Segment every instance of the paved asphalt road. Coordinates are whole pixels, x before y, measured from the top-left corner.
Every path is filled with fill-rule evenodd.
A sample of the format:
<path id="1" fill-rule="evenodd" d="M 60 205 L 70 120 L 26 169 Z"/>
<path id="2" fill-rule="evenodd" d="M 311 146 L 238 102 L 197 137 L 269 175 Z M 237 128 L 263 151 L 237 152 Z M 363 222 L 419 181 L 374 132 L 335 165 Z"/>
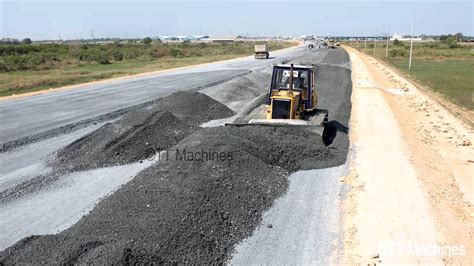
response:
<path id="1" fill-rule="evenodd" d="M 125 108 L 134 105 L 147 102 L 170 94 L 174 91 L 196 89 L 212 85 L 269 65 L 301 54 L 306 49 L 299 47 L 271 53 L 271 60 L 257 60 L 252 57 L 248 57 L 227 61 L 219 62 L 161 73 L 128 79 L 118 80 L 97 84 L 84 86 L 80 88 L 8 100 L 0 100 L 0 144 L 8 142 L 74 123 Z"/>

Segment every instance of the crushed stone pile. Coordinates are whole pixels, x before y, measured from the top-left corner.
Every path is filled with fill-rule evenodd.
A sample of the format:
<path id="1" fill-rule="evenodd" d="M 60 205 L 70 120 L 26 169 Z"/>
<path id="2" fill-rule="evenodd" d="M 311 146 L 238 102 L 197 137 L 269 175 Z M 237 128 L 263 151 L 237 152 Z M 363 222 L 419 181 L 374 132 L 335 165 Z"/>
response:
<path id="1" fill-rule="evenodd" d="M 199 91 L 226 105 L 235 112 L 238 113 L 244 106 L 257 97 L 263 94 L 267 93 L 267 87 L 272 75 L 261 71 L 256 71 L 244 76 L 235 78 L 231 80 Z"/>
<path id="2" fill-rule="evenodd" d="M 146 159 L 150 152 L 163 150 L 171 147 L 193 132 L 199 129 L 198 124 L 211 120 L 223 118 L 233 115 L 232 111 L 224 105 L 203 94 L 196 92 L 180 91 L 159 100 L 157 104 L 150 108 L 142 108 L 131 111 L 120 119 L 111 123 L 106 124 L 97 130 L 79 139 L 57 152 L 56 158 L 52 163 L 58 169 L 72 171 L 83 170 L 101 167 L 131 163 Z"/>
<path id="3" fill-rule="evenodd" d="M 331 166 L 342 163 L 334 148 L 326 147 L 318 136 L 309 132 L 288 128 L 254 127 L 250 128 L 226 127 L 202 129 L 185 138 L 169 152 L 168 157 L 141 172 L 137 177 L 102 202 L 74 226 L 58 234 L 24 239 L 0 254 L 0 262 L 7 264 L 38 263 L 56 264 L 69 263 L 171 263 L 216 264 L 225 263 L 235 244 L 249 236 L 260 222 L 264 211 L 270 207 L 274 200 L 284 194 L 288 185 L 287 177 L 289 173 L 303 168 Z M 219 155 L 212 159 L 210 154 Z"/>

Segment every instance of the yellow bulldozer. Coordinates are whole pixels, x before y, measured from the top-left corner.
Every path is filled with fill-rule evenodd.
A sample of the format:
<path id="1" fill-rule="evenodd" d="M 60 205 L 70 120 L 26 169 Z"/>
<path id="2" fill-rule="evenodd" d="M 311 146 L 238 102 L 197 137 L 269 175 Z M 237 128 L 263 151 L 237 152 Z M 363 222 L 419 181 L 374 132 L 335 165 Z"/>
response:
<path id="1" fill-rule="evenodd" d="M 274 66 L 270 87 L 266 97 L 266 104 L 262 111 L 256 115 L 257 117 L 249 120 L 248 123 L 243 123 L 229 124 L 235 126 L 280 126 L 303 127 L 308 129 L 320 135 L 323 135 L 324 127 L 328 120 L 328 111 L 323 109 L 318 109 L 318 94 L 315 84 L 316 66 L 296 65 L 290 65 L 278 65 Z"/>

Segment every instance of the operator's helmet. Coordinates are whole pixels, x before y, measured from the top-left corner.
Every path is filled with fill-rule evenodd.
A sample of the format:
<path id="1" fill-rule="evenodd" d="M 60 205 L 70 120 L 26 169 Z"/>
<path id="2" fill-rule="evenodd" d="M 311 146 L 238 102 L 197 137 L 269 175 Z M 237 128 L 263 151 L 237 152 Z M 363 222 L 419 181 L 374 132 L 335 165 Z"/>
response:
<path id="1" fill-rule="evenodd" d="M 303 81 L 307 80 L 308 76 L 308 72 L 306 71 L 301 71 L 299 74 L 299 78 L 303 80 Z"/>

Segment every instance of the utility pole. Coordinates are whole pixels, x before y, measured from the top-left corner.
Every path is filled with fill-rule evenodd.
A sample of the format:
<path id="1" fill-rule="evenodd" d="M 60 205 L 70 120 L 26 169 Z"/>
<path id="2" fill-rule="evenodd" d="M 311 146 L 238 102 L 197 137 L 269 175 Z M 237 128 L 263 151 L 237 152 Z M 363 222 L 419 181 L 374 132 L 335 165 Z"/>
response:
<path id="1" fill-rule="evenodd" d="M 376 52 L 376 38 L 374 35 L 374 56 Z"/>
<path id="2" fill-rule="evenodd" d="M 410 48 L 409 65 L 409 70 L 411 70 L 412 60 L 413 44 L 414 33 L 415 21 L 415 17 L 413 20 L 412 28 L 412 32 Z"/>
<path id="3" fill-rule="evenodd" d="M 91 33 L 91 38 L 93 43 L 95 43 L 95 41 L 94 32 L 92 28 Z"/>
<path id="4" fill-rule="evenodd" d="M 390 30 L 390 26 L 388 26 L 388 28 L 386 40 L 386 51 L 385 55 L 386 59 L 388 58 L 388 54 L 389 40 Z"/>
<path id="5" fill-rule="evenodd" d="M 367 48 L 367 36 L 364 37 L 364 43 L 365 41 L 364 46 L 364 52 Z"/>

